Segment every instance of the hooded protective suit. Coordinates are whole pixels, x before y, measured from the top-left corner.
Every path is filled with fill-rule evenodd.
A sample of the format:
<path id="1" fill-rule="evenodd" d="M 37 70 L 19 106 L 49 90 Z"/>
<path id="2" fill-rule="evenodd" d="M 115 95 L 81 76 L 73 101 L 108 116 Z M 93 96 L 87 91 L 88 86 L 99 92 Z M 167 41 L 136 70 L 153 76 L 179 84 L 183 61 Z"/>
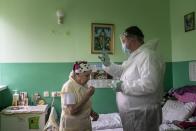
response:
<path id="1" fill-rule="evenodd" d="M 157 46 L 158 42 L 157 40 L 151 40 L 141 46 L 136 50 L 130 54 L 128 60 L 123 62 L 122 65 L 117 65 L 113 63 L 110 66 L 104 67 L 104 70 L 110 74 L 115 78 L 119 78 L 122 82 L 121 87 L 121 92 L 117 92 L 116 95 L 117 103 L 120 114 L 122 121 L 124 131 L 158 131 L 158 128 L 162 120 L 162 115 L 160 103 L 162 94 L 163 85 L 162 85 L 164 74 L 165 66 L 163 62 L 160 57 L 156 54 L 155 50 Z"/>

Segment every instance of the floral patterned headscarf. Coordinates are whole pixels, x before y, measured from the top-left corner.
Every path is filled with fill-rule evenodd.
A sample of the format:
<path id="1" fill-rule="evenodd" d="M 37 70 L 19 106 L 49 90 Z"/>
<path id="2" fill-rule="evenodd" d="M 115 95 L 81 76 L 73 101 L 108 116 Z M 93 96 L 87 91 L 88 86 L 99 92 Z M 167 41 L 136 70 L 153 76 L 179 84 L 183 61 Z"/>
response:
<path id="1" fill-rule="evenodd" d="M 90 65 L 86 62 L 88 61 L 76 61 L 74 65 L 73 66 L 73 72 L 76 73 L 83 73 L 89 71 L 91 71 Z"/>

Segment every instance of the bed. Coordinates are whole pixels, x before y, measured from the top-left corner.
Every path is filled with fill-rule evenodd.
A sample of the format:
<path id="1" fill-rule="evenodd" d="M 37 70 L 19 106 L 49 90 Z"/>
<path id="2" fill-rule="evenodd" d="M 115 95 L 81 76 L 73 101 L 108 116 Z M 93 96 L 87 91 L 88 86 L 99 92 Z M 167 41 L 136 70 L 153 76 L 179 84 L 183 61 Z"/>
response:
<path id="1" fill-rule="evenodd" d="M 162 111 L 163 119 L 162 123 L 159 128 L 159 131 L 196 131 L 195 127 L 193 128 L 188 128 L 186 129 L 180 128 L 178 124 L 174 124 L 175 122 L 173 121 L 179 121 L 184 122 L 182 121 L 187 121 L 191 118 L 193 118 L 192 115 L 196 107 L 196 104 L 193 102 L 184 103 L 176 100 L 167 100 L 167 101 L 162 108 Z"/>
<path id="2" fill-rule="evenodd" d="M 92 121 L 92 127 L 93 131 L 123 131 L 121 120 L 119 114 L 120 113 L 110 113 L 106 114 L 100 114 L 98 121 Z M 159 131 L 186 131 L 178 127 L 173 124 L 166 123 L 168 124 L 161 124 Z M 190 130 L 185 130 L 188 131 Z"/>
<path id="3" fill-rule="evenodd" d="M 106 114 L 101 114 L 99 115 L 99 119 L 96 121 L 92 121 L 92 130 L 95 131 L 123 131 L 121 120 L 119 114 L 120 113 L 110 113 Z"/>
<path id="4" fill-rule="evenodd" d="M 119 114 L 120 113 L 109 113 L 107 114 L 100 114 L 99 119 L 96 121 L 92 121 L 92 130 L 95 131 L 123 131 L 121 120 Z M 159 128 L 159 131 L 196 131 L 196 129 L 195 128 L 191 129 L 192 128 L 186 129 L 179 128 L 178 126 L 177 126 L 171 123 L 162 123 Z M 164 112 L 165 109 L 163 107 L 163 115 L 165 115 Z M 172 105 L 173 106 L 177 107 L 176 106 L 173 102 Z M 171 104 L 171 101 L 169 101 L 169 104 Z"/>

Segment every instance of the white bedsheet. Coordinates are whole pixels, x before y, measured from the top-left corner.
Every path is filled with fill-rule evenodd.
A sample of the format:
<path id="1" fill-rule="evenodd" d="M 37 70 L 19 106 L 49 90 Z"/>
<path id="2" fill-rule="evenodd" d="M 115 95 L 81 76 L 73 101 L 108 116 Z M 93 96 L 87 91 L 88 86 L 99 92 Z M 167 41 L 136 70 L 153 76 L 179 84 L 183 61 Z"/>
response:
<path id="1" fill-rule="evenodd" d="M 97 130 L 92 130 L 95 131 L 123 131 L 123 128 L 115 128 L 113 129 L 109 129 Z"/>
<path id="2" fill-rule="evenodd" d="M 120 117 L 118 113 L 111 113 L 107 114 L 101 114 L 99 115 L 99 119 L 96 121 L 92 121 L 92 127 L 93 131 L 97 131 L 95 130 L 102 131 L 123 131 L 122 129 L 122 125 Z"/>
<path id="3" fill-rule="evenodd" d="M 120 117 L 118 113 L 111 113 L 107 114 L 100 114 L 98 121 L 92 121 L 92 127 L 93 131 L 123 131 L 122 125 Z M 159 127 L 159 131 L 196 131 L 196 129 L 194 130 L 190 130 L 188 129 L 184 130 L 178 127 L 173 124 L 161 124 L 160 129 Z"/>
<path id="4" fill-rule="evenodd" d="M 178 127 L 173 124 L 161 124 L 159 128 L 159 131 L 182 131 L 184 130 Z"/>

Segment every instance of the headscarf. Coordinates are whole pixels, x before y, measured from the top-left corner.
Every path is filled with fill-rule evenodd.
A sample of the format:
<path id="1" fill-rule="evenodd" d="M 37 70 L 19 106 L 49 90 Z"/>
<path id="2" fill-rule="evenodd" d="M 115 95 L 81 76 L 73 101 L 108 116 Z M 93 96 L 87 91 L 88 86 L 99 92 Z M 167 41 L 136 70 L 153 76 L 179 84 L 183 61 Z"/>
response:
<path id="1" fill-rule="evenodd" d="M 83 73 L 89 71 L 91 71 L 90 65 L 86 62 L 88 61 L 76 61 L 74 65 L 73 66 L 73 72 L 76 73 Z"/>

